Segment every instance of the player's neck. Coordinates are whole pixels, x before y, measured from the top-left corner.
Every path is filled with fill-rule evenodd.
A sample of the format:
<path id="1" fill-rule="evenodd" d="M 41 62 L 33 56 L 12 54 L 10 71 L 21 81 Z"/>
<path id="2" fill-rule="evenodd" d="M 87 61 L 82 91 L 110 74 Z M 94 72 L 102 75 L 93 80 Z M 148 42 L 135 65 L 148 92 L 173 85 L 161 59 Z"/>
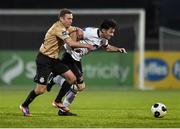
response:
<path id="1" fill-rule="evenodd" d="M 66 27 L 63 23 L 63 22 L 59 20 L 59 23 L 65 27 L 67 29 L 70 27 Z"/>

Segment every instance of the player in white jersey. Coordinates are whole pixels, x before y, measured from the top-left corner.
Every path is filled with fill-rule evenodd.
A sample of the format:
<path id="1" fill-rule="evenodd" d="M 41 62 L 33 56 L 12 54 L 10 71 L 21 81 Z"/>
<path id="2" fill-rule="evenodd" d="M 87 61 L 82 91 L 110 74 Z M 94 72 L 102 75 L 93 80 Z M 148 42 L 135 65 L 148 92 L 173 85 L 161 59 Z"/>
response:
<path id="1" fill-rule="evenodd" d="M 92 51 L 97 50 L 99 48 L 108 46 L 108 40 L 104 38 L 99 37 L 98 34 L 100 30 L 98 29 L 100 28 L 87 27 L 86 29 L 85 27 L 82 33 L 83 33 L 83 40 L 79 41 L 83 44 L 89 44 L 93 45 L 94 49 L 92 50 L 91 51 L 85 48 L 86 49 L 82 48 L 77 48 L 73 49 L 66 44 L 64 45 L 66 52 L 70 54 L 74 60 L 75 59 L 76 61 L 80 61 L 82 57 L 83 56 L 87 54 Z"/>
<path id="2" fill-rule="evenodd" d="M 92 50 L 91 51 L 85 48 L 77 48 L 73 49 L 66 44 L 65 43 L 64 47 L 66 51 L 63 55 L 62 62 L 68 66 L 73 72 L 76 75 L 77 79 L 77 85 L 69 85 L 62 76 L 57 76 L 54 78 L 50 80 L 50 82 L 47 87 L 47 90 L 50 91 L 52 86 L 55 84 L 53 83 L 59 84 L 61 87 L 60 91 L 52 105 L 56 107 L 57 103 L 62 103 L 62 98 L 65 96 L 63 103 L 64 106 L 67 107 L 71 104 L 75 97 L 77 93 L 77 92 L 82 91 L 85 89 L 85 85 L 83 77 L 82 67 L 81 62 L 81 58 L 85 55 L 100 48 L 102 48 L 107 51 L 112 52 L 117 52 L 126 53 L 126 51 L 124 48 L 120 48 L 113 46 L 108 43 L 108 41 L 114 34 L 117 25 L 115 21 L 112 19 L 107 19 L 109 20 L 104 20 L 100 27 L 101 28 L 88 27 L 82 30 L 83 31 L 79 30 L 75 33 L 78 35 L 75 35 L 81 39 L 81 43 L 85 44 L 89 44 L 93 45 L 94 49 Z M 76 115 L 70 112 L 64 112 L 60 109 L 58 113 L 60 115 Z"/>

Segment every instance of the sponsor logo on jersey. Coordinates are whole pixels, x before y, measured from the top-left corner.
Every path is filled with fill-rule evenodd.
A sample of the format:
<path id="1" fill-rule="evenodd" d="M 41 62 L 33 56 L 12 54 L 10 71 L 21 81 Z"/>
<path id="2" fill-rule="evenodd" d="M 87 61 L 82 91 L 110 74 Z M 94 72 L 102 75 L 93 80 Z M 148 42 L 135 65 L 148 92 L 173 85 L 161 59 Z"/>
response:
<path id="1" fill-rule="evenodd" d="M 145 60 L 145 79 L 151 81 L 158 81 L 164 79 L 168 74 L 168 66 L 166 62 L 160 59 L 156 58 L 149 58 Z"/>
<path id="2" fill-rule="evenodd" d="M 68 32 L 67 31 L 63 31 L 62 34 L 64 36 L 68 35 Z"/>

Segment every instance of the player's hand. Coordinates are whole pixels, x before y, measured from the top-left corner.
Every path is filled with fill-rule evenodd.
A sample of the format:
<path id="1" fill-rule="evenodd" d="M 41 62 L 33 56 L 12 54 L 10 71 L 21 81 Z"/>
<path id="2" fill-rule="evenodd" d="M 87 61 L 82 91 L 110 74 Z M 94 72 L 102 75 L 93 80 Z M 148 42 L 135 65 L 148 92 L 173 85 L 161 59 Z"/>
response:
<path id="1" fill-rule="evenodd" d="M 118 51 L 122 53 L 126 53 L 127 55 L 127 53 L 125 49 L 126 48 L 119 48 Z"/>
<path id="2" fill-rule="evenodd" d="M 89 44 L 85 44 L 87 45 L 87 49 L 91 51 L 94 50 L 94 46 Z"/>

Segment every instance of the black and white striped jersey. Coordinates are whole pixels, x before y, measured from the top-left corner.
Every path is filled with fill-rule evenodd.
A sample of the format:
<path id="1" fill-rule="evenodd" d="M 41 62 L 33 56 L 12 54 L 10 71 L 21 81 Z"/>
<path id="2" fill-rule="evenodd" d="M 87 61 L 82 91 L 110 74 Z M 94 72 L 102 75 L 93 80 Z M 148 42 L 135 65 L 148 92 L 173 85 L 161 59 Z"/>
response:
<path id="1" fill-rule="evenodd" d="M 86 44 L 90 44 L 94 46 L 94 49 L 92 50 L 91 51 L 86 48 L 77 48 L 73 49 L 66 44 L 65 43 L 64 47 L 67 53 L 71 54 L 71 55 L 76 61 L 80 61 L 82 57 L 83 56 L 87 54 L 92 51 L 94 51 L 101 47 L 106 47 L 108 44 L 108 40 L 104 38 L 100 38 L 99 33 L 98 35 L 99 28 L 89 27 L 85 28 L 83 30 L 83 40 L 80 41 L 81 43 Z"/>

